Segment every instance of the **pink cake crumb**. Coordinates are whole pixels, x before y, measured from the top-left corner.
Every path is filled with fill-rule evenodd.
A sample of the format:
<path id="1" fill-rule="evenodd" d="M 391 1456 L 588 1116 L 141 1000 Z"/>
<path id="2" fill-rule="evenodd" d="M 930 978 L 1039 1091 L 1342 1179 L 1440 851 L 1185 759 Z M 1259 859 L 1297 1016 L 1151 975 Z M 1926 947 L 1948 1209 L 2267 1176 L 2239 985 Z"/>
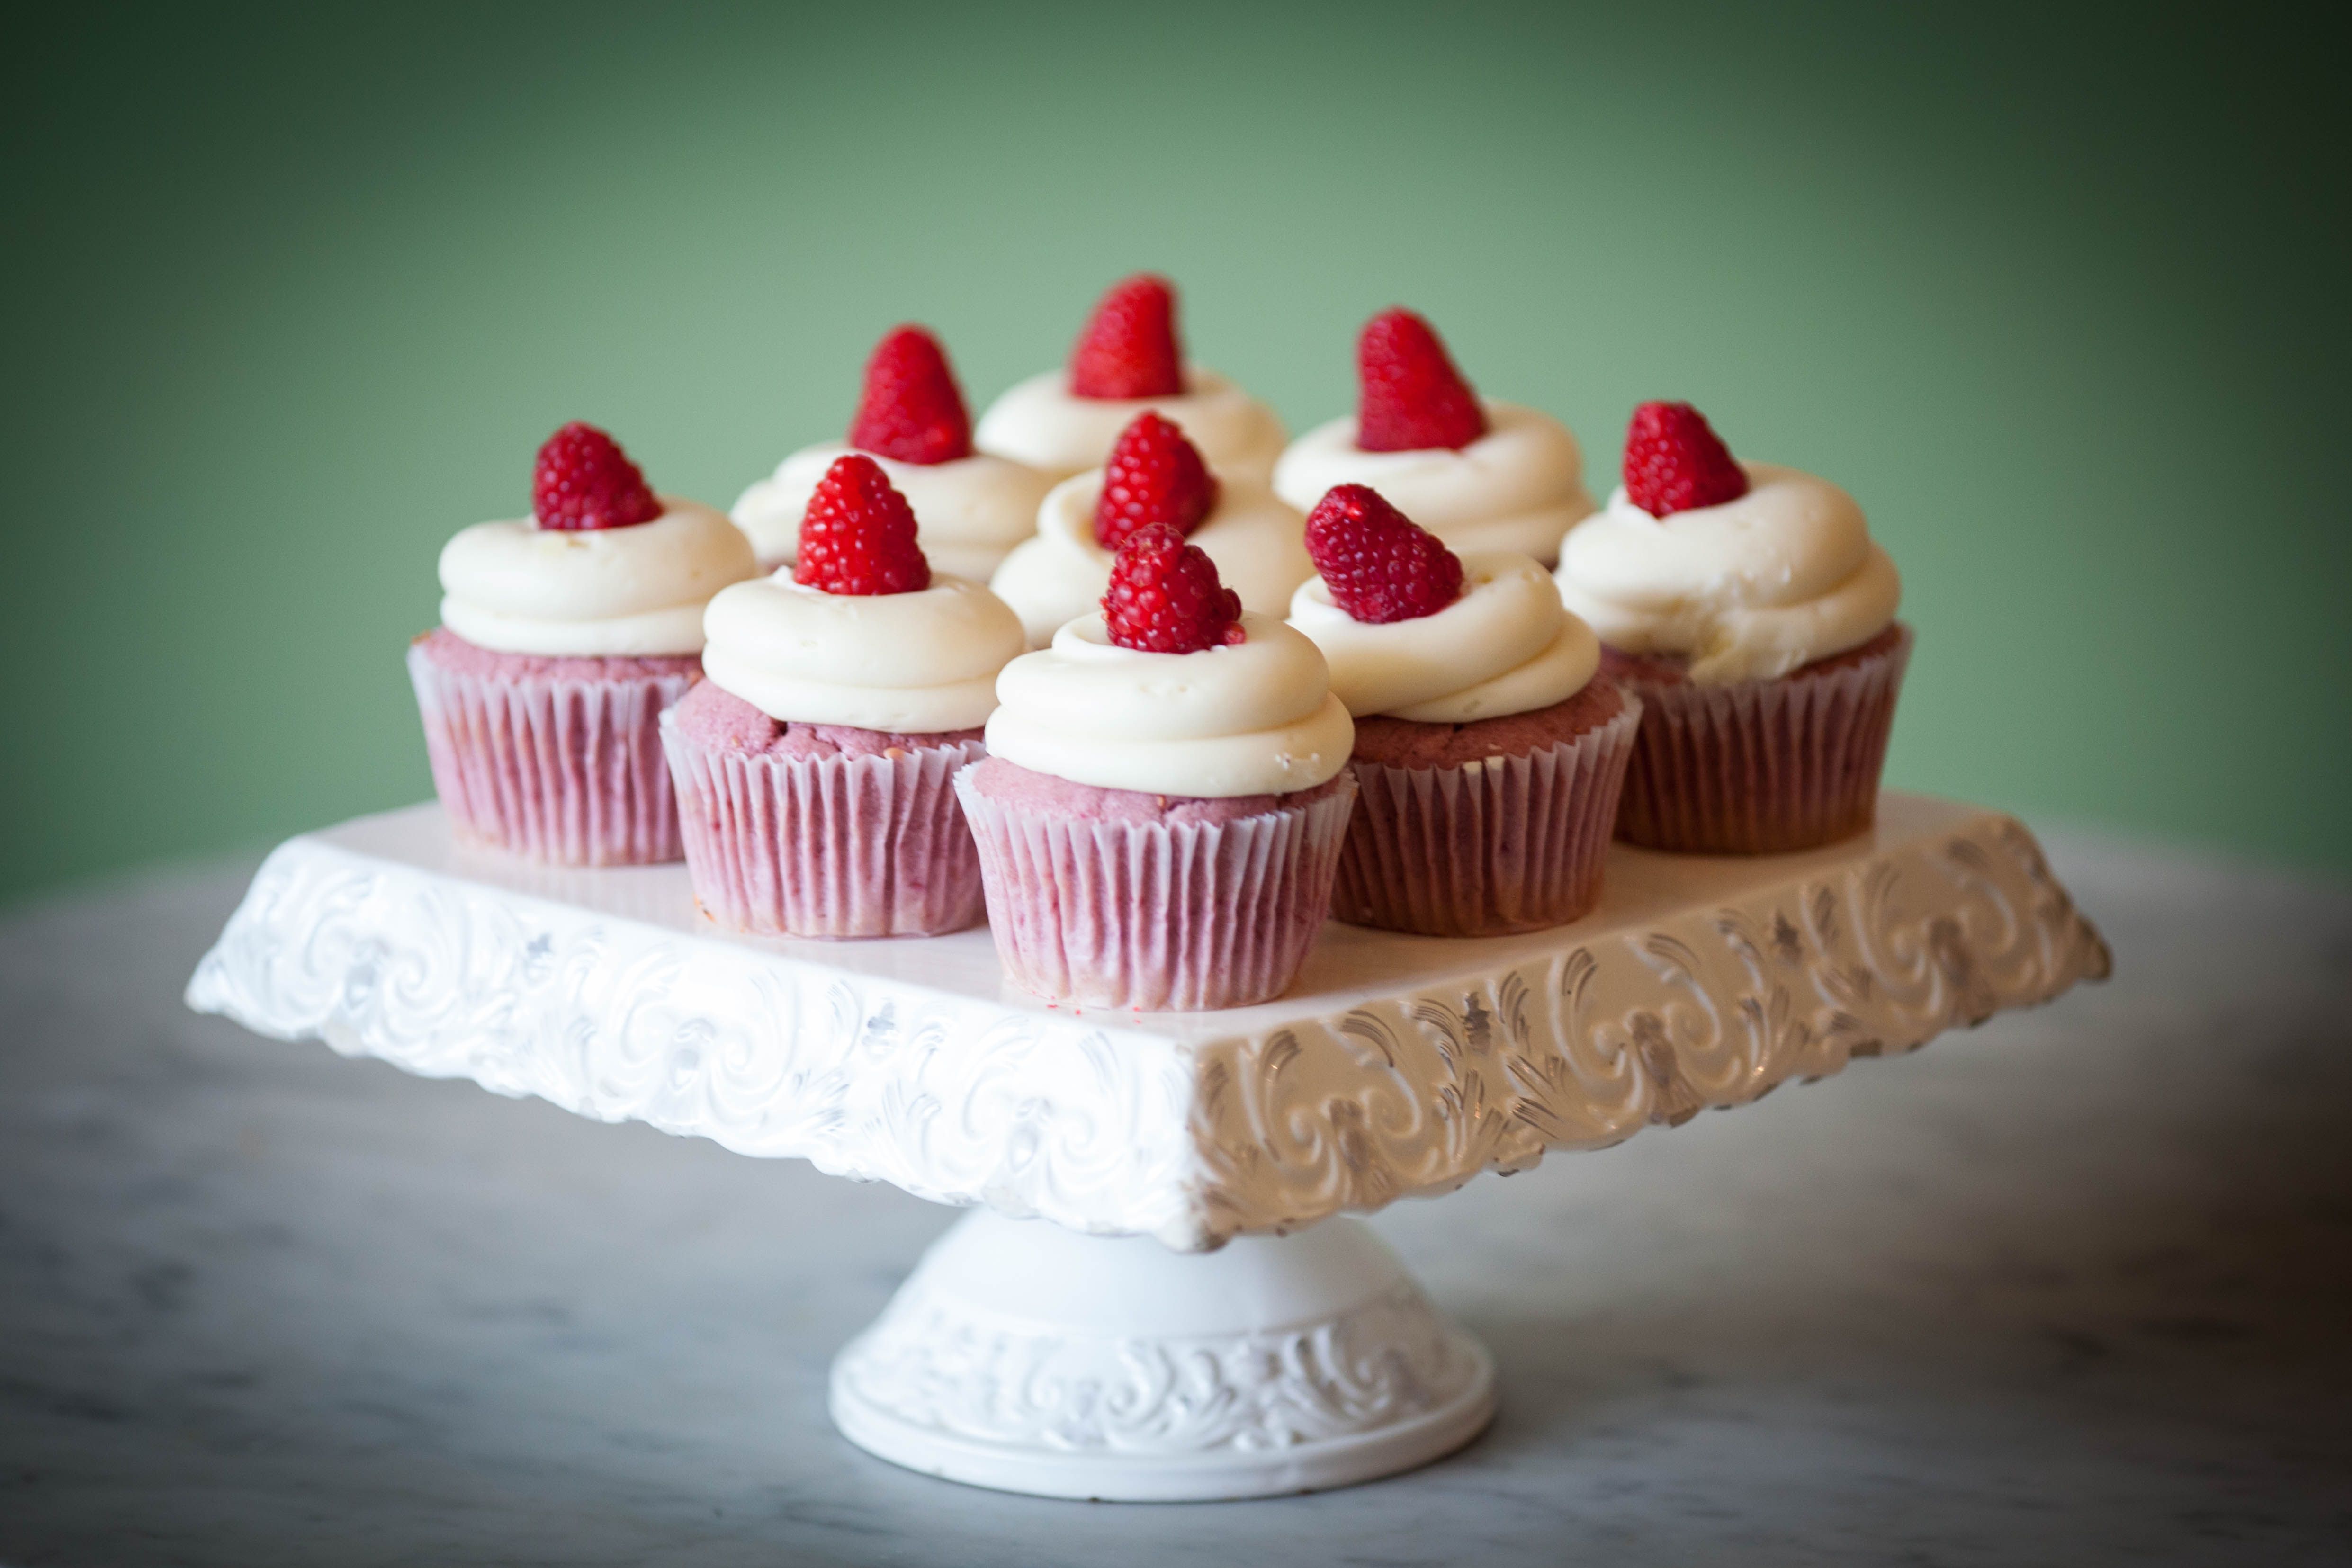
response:
<path id="1" fill-rule="evenodd" d="M 707 680 L 698 685 L 677 706 L 676 721 L 686 739 L 707 750 L 779 758 L 882 756 L 980 741 L 984 732 L 977 727 L 945 732 L 915 734 L 878 731 L 841 725 L 815 725 L 778 721 L 750 703 Z"/>
<path id="2" fill-rule="evenodd" d="M 1613 683 L 1597 678 L 1566 699 L 1545 708 L 1459 724 L 1423 722 L 1381 716 L 1357 719 L 1353 760 L 1402 768 L 1453 768 L 1490 758 L 1528 756 L 1578 737 L 1609 723 L 1624 706 L 1624 698 Z"/>
<path id="3" fill-rule="evenodd" d="M 630 657 L 553 656 L 495 651 L 471 643 L 443 626 L 415 638 L 413 645 L 437 668 L 450 674 L 504 680 L 541 679 L 557 677 L 583 681 L 620 681 L 682 675 L 695 677 L 701 674 L 698 655 Z"/>
<path id="4" fill-rule="evenodd" d="M 1091 786 L 1025 768 L 993 756 L 971 770 L 971 786 L 984 798 L 1012 809 L 1066 818 L 1117 823 L 1219 825 L 1316 803 L 1342 787 L 1337 778 L 1301 792 L 1217 798 L 1171 796 Z"/>

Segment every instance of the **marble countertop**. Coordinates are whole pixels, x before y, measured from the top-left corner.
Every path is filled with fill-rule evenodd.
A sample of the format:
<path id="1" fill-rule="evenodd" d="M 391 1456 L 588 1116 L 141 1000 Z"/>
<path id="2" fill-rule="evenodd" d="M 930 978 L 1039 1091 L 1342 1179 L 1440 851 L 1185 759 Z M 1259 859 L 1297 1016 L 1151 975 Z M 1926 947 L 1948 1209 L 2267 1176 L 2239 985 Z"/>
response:
<path id="1" fill-rule="evenodd" d="M 774 1162 L 256 1038 L 180 1008 L 180 988 L 241 893 L 250 862 L 154 875 L 16 912 L 0 937 L 0 1564 L 333 1563 L 1352 1564 L 2345 1562 L 2352 1541 L 2352 894 L 2182 854 L 2055 834 L 2052 862 L 2116 948 L 2114 981 L 1746 1109 L 1382 1213 L 1373 1222 L 1502 1363 L 1503 1414 L 1484 1439 L 1431 1469 L 1363 1488 L 1281 1501 L 1149 1507 L 1055 1503 L 933 1482 L 865 1457 L 834 1434 L 822 1409 L 829 1356 L 875 1313 L 950 1211 Z"/>

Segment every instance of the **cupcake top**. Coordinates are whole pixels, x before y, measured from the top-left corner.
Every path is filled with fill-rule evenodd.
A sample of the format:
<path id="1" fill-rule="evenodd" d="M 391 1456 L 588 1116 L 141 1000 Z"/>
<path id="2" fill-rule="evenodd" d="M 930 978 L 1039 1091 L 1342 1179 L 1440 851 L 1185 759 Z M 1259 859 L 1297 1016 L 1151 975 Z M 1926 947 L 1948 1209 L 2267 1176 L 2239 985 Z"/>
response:
<path id="1" fill-rule="evenodd" d="M 1687 404 L 1651 402 L 1638 407 L 1628 434 L 1622 483 L 1602 511 L 1573 529 L 1564 543 L 1557 578 L 1567 607 L 1591 622 L 1604 643 L 1627 653 L 1686 656 L 1689 679 L 1704 685 L 1772 678 L 1871 641 L 1893 622 L 1900 601 L 1901 581 L 1892 560 L 1870 537 L 1860 507 L 1840 486 L 1794 469 L 1736 462 L 1701 414 Z"/>
<path id="2" fill-rule="evenodd" d="M 541 448 L 535 465 L 531 517 L 477 524 L 451 538 L 439 556 L 442 624 L 467 643 L 497 652 L 554 657 L 690 656 L 703 651 L 703 609 L 714 593 L 757 572 L 751 548 L 740 531 L 712 507 L 652 493 L 639 470 L 605 432 L 576 422 L 559 430 Z"/>
<path id="3" fill-rule="evenodd" d="M 1452 547 L 1476 549 L 1509 549 L 1549 561 L 1568 528 L 1595 509 L 1582 483 L 1580 451 L 1572 434 L 1556 419 L 1517 404 L 1479 399 L 1455 368 L 1433 328 L 1411 311 L 1393 309 L 1372 319 L 1358 340 L 1359 412 L 1318 426 L 1290 444 L 1275 469 L 1274 488 L 1288 503 L 1306 509 L 1336 485 L 1368 485 Z"/>
<path id="4" fill-rule="evenodd" d="M 856 450 L 873 458 L 916 512 L 920 544 L 931 562 L 950 574 L 984 580 L 1012 547 L 1034 531 L 1037 507 L 1054 477 L 1000 456 L 974 452 L 966 406 L 943 350 L 930 332 L 908 324 L 886 336 L 868 361 L 860 403 L 845 441 L 814 444 L 787 455 L 771 476 L 748 486 L 731 511 L 762 563 L 792 563 L 803 515 L 817 483 L 838 458 Z"/>
<path id="5" fill-rule="evenodd" d="M 933 573 L 917 543 L 914 513 L 874 459 L 855 454 L 837 459 L 816 486 L 808 504 L 793 570 L 728 588 L 712 599 L 705 614 L 704 673 L 712 684 L 782 722 L 908 734 L 934 734 L 976 727 L 994 707 L 997 672 L 1024 647 L 1019 622 L 1003 603 L 976 582 Z"/>
<path id="6" fill-rule="evenodd" d="M 997 681 L 1001 705 L 987 723 L 990 753 L 1024 768 L 1100 788 L 1195 799 L 1293 793 L 1323 785 L 1346 767 L 1354 733 L 1347 709 L 1330 691 L 1328 671 L 1316 645 L 1280 621 L 1243 611 L 1204 552 L 1163 524 L 1140 528 L 1123 544 L 1102 610 L 1061 626 L 1049 648 L 1013 660 Z"/>
<path id="7" fill-rule="evenodd" d="M 1081 334 L 1067 369 L 1042 373 L 1012 386 L 983 413 L 975 438 L 978 448 L 1064 478 L 1102 465 L 1120 433 L 1142 412 L 1153 412 L 1181 426 L 1213 467 L 1225 476 L 1265 480 L 1281 453 L 1286 434 L 1276 414 L 1214 371 L 1185 363 L 1177 334 L 1173 288 L 1162 278 L 1144 274 L 1119 283 L 1102 298 Z"/>
<path id="8" fill-rule="evenodd" d="M 1171 525 L 1207 554 L 1245 609 L 1280 618 L 1295 588 L 1314 571 L 1303 544 L 1301 516 L 1256 480 L 1219 474 L 1173 422 L 1148 411 L 1131 420 L 1104 468 L 1064 481 L 1046 496 L 1038 513 L 1036 536 L 1012 551 L 990 584 L 1019 613 L 1033 647 L 1046 643 L 1063 623 L 1095 608 L 1109 583 L 1115 553 L 1125 538 L 1151 522 Z"/>
<path id="9" fill-rule="evenodd" d="M 1599 669 L 1600 643 L 1591 629 L 1564 608 L 1553 580 L 1532 557 L 1507 551 L 1471 550 L 1456 555 L 1367 486 L 1343 485 L 1326 496 L 1307 520 L 1307 539 L 1320 573 L 1301 586 L 1291 602 L 1291 622 L 1324 653 L 1333 692 L 1357 718 L 1382 716 L 1431 724 L 1464 724 L 1550 707 L 1583 690 Z"/>

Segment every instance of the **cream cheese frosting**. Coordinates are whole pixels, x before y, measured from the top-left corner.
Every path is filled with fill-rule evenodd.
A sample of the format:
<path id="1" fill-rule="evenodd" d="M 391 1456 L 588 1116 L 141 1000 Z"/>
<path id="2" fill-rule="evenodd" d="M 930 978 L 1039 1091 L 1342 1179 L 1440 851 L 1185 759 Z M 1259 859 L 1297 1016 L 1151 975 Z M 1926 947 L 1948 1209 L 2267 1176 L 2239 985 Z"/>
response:
<path id="1" fill-rule="evenodd" d="M 1043 372 L 1007 389 L 983 414 L 974 433 L 975 447 L 1064 478 L 1104 465 L 1121 432 L 1143 411 L 1155 412 L 1180 426 L 1214 473 L 1265 481 L 1282 453 L 1287 434 L 1275 413 L 1213 370 L 1188 366 L 1183 394 L 1129 400 L 1087 399 L 1071 393 L 1066 371 Z"/>
<path id="2" fill-rule="evenodd" d="M 1430 615 L 1381 623 L 1359 622 L 1335 603 L 1322 577 L 1301 585 L 1292 601 L 1290 622 L 1324 652 L 1332 689 L 1354 716 L 1387 716 L 1427 723 L 1465 723 L 1547 708 L 1576 694 L 1592 679 L 1600 665 L 1600 642 L 1589 626 L 1564 608 L 1554 580 L 1534 559 L 1514 551 L 1462 551 L 1463 593 L 1454 602 Z"/>
<path id="3" fill-rule="evenodd" d="M 1564 542 L 1557 577 L 1566 606 L 1591 623 L 1604 643 L 1632 653 L 1686 655 L 1690 679 L 1705 685 L 1771 678 L 1868 642 L 1894 621 L 1902 588 L 1893 560 L 1870 538 L 1862 509 L 1843 488 L 1809 474 L 1761 463 L 1744 463 L 1751 489 L 1738 500 L 1656 517 L 1634 505 L 1621 486 L 1602 511 L 1574 528 Z"/>
<path id="4" fill-rule="evenodd" d="M 1048 493 L 1038 512 L 1036 536 L 1012 550 L 989 584 L 1020 616 L 1033 647 L 1043 647 L 1066 622 L 1099 608 L 1115 555 L 1098 543 L 1093 525 L 1104 476 L 1098 469 L 1065 481 Z M 1315 572 L 1304 543 L 1304 518 L 1258 481 L 1222 476 L 1216 505 L 1187 538 L 1215 562 L 1221 580 L 1238 593 L 1244 608 L 1281 619 L 1297 585 Z"/>
<path id="5" fill-rule="evenodd" d="M 919 542 L 935 569 L 950 574 L 984 582 L 1013 548 L 1035 531 L 1038 506 L 1055 478 L 1018 462 L 984 453 L 934 465 L 912 464 L 866 453 L 909 503 L 917 519 Z M 785 457 L 772 476 L 751 485 L 735 504 L 731 517 L 749 538 L 761 564 L 789 563 L 796 558 L 799 528 L 814 489 L 835 459 L 860 450 L 836 441 L 807 446 Z"/>
<path id="6" fill-rule="evenodd" d="M 712 599 L 703 618 L 709 642 L 702 656 L 706 678 L 781 722 L 839 725 L 885 732 L 928 734 L 977 727 L 995 707 L 998 672 L 1024 646 L 1019 622 L 1003 603 L 978 583 L 938 573 L 924 590 L 897 594 L 838 596 L 796 583 L 787 570 L 728 588 Z"/>
<path id="7" fill-rule="evenodd" d="M 996 684 L 1001 704 L 987 723 L 990 753 L 1024 768 L 1097 787 L 1197 799 L 1296 792 L 1323 784 L 1346 767 L 1353 744 L 1353 725 L 1346 707 L 1331 691 L 1323 656 L 1304 635 L 1274 617 L 1246 612 L 1240 619 L 1245 641 L 1180 655 L 1131 650 L 1112 643 L 1100 612 L 1073 620 L 1055 632 L 1051 646 L 1007 664 Z"/>
<path id="8" fill-rule="evenodd" d="M 1565 425 L 1538 411 L 1507 402 L 1482 399 L 1490 428 L 1465 448 L 1369 452 L 1357 446 L 1357 418 L 1351 414 L 1328 423 L 1302 435 L 1285 451 L 1274 472 L 1274 487 L 1283 499 L 1306 512 L 1332 487 L 1345 483 L 1368 485 L 1454 549 L 1511 549 L 1549 562 L 1568 529 L 1596 509 L 1582 482 L 1581 449 Z"/>
<path id="9" fill-rule="evenodd" d="M 446 543 L 438 559 L 442 623 L 461 638 L 492 651 L 547 656 L 612 657 L 684 656 L 704 649 L 703 609 L 715 592 L 757 574 L 751 549 L 742 533 L 721 513 L 694 502 L 663 496 L 661 514 L 644 524 L 597 529 L 542 529 L 530 518 L 481 523 L 462 530 Z"/>
<path id="10" fill-rule="evenodd" d="M 1298 437 L 1275 465 L 1275 493 L 1302 510 L 1312 510 L 1333 485 L 1367 485 L 1455 550 L 1514 550 L 1547 562 L 1559 551 L 1559 537 L 1592 513 L 1592 497 L 1585 488 L 1585 456 L 1558 418 L 1507 402 L 1484 401 L 1487 433 L 1455 453 L 1438 445 L 1418 452 L 1366 452 L 1355 444 L 1355 415 L 1335 418 Z"/>

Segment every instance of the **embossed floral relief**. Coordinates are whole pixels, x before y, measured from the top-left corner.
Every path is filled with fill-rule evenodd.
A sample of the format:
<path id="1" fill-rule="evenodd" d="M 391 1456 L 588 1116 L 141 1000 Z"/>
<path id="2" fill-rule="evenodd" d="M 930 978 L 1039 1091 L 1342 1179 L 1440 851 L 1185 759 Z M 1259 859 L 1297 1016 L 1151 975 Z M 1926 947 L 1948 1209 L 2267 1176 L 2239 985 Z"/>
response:
<path id="1" fill-rule="evenodd" d="M 966 1312 L 951 1301 L 918 1290 L 901 1295 L 876 1325 L 845 1350 L 834 1373 L 838 1389 L 907 1423 L 956 1437 L 1083 1452 L 1141 1455 L 1277 1449 L 1321 1438 L 1356 1435 L 1427 1414 L 1463 1396 L 1481 1375 L 1477 1354 L 1409 1282 L 1349 1312 L 1288 1330 L 1215 1337 L 1135 1339 L 1043 1333 Z"/>
<path id="2" fill-rule="evenodd" d="M 826 1171 L 1102 1233 L 1149 1233 L 1183 1249 L 1454 1188 L 1485 1168 L 1525 1169 L 1551 1149 L 1592 1149 L 1889 1051 L 2106 973 L 2107 953 L 2016 823 L 1985 815 L 1969 827 L 1730 907 L 1692 909 L 1645 930 L 1602 935 L 1470 980 L 1418 988 L 1374 1004 L 1206 1045 L 874 979 L 365 857 L 317 840 L 295 840 L 272 856 L 189 988 L 190 1003 L 282 1039 L 314 1038 L 431 1076 L 459 1076 L 605 1120 L 635 1119 L 755 1155 L 807 1157 Z"/>

